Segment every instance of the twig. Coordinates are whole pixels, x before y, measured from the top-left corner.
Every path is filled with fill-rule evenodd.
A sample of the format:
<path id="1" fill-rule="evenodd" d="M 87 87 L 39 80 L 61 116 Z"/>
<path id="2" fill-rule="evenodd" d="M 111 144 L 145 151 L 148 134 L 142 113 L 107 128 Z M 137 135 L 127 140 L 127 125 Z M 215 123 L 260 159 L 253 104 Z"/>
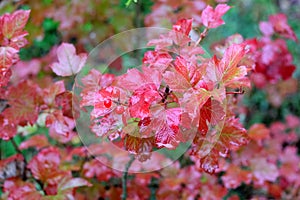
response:
<path id="1" fill-rule="evenodd" d="M 121 198 L 122 200 L 126 200 L 127 198 L 127 185 L 128 171 L 132 163 L 134 162 L 135 158 L 135 157 L 131 155 L 130 158 L 130 159 L 126 166 L 125 167 L 125 171 L 123 172 L 122 181 L 122 193 Z"/>
<path id="2" fill-rule="evenodd" d="M 194 46 L 195 46 L 195 47 L 199 45 L 199 44 L 206 36 L 209 29 L 206 27 L 202 33 L 201 33 L 199 38 L 196 42 Z"/>

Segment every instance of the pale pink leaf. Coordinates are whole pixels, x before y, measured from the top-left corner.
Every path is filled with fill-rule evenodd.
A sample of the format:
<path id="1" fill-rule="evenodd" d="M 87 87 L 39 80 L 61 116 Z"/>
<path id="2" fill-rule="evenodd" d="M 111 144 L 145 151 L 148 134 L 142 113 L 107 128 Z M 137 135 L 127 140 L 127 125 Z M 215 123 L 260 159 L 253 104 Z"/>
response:
<path id="1" fill-rule="evenodd" d="M 85 54 L 81 54 L 77 55 L 76 52 L 75 48 L 73 44 L 63 43 L 57 48 L 57 52 L 58 62 L 52 63 L 51 67 L 54 73 L 59 76 L 69 76 L 77 74 L 83 67 L 84 66 L 87 59 L 87 55 Z"/>

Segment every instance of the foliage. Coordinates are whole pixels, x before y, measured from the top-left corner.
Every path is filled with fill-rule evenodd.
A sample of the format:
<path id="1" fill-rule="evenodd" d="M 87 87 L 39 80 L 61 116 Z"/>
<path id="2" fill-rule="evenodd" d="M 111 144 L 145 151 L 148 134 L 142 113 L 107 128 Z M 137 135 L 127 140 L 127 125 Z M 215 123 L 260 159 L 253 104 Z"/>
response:
<path id="1" fill-rule="evenodd" d="M 257 24 L 257 30 L 250 33 L 228 35 L 220 42 L 217 33 L 222 31 L 221 25 L 230 25 L 234 21 L 227 20 L 249 5 L 244 4 L 239 7 L 229 6 L 222 1 L 155 1 L 151 2 L 141 1 L 68 1 L 37 1 L 26 1 L 4 4 L 7 13 L 0 15 L 0 180 L 1 199 L 197 199 L 281 199 L 298 199 L 300 195 L 300 156 L 299 137 L 300 118 L 297 71 L 297 60 L 292 57 L 297 50 L 289 48 L 298 41 L 300 27 L 294 33 L 286 14 L 271 12 Z M 148 45 L 153 48 L 143 53 L 141 69 L 127 69 L 124 64 L 128 61 L 125 56 L 116 63 L 127 73 L 119 75 L 91 70 L 81 80 L 83 87 L 79 101 L 80 108 L 75 107 L 71 90 L 74 76 L 83 68 L 87 58 L 86 52 L 99 41 L 123 30 L 144 25 L 172 26 L 172 30 L 156 39 L 149 41 Z M 127 170 L 123 174 L 104 165 L 88 153 L 81 143 L 75 127 L 75 121 L 79 114 L 78 109 L 90 109 L 91 131 L 98 137 L 107 137 L 117 146 L 128 151 L 137 159 L 143 162 L 150 158 L 152 151 L 164 148 L 174 150 L 182 143 L 192 140 L 191 147 L 180 159 L 162 170 L 141 174 L 132 174 L 127 172 L 133 159 L 126 165 Z M 106 148 L 96 145 L 90 147 L 101 153 Z M 204 50 L 209 44 L 211 48 L 211 57 Z M 282 10 L 284 0 L 277 5 Z M 262 36 L 256 36 L 260 30 Z M 244 24 L 249 31 L 250 26 Z"/>

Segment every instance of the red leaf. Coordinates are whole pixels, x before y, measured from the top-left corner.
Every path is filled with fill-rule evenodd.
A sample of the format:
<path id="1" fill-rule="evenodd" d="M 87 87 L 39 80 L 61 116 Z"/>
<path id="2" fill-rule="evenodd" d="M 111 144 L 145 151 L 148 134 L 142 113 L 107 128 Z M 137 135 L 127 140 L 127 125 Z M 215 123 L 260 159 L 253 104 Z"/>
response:
<path id="1" fill-rule="evenodd" d="M 110 115 L 104 115 L 106 116 L 99 118 L 101 119 L 96 119 L 93 121 L 92 122 L 90 128 L 92 132 L 96 134 L 96 136 L 102 137 L 112 132 L 116 132 L 118 128 L 118 120 L 121 120 L 117 118 L 113 118 L 117 115 L 113 115 L 109 114 Z"/>
<path id="2" fill-rule="evenodd" d="M 42 195 L 37 191 L 35 186 L 33 183 L 25 182 L 22 181 L 18 179 L 9 179 L 4 182 L 4 186 L 3 188 L 5 193 L 8 194 L 7 199 L 11 200 L 26 199 L 41 199 L 42 197 Z"/>
<path id="3" fill-rule="evenodd" d="M 19 60 L 18 52 L 19 51 L 14 48 L 8 46 L 6 47 L 0 47 L 0 87 L 3 87 L 7 85 L 12 74 L 10 67 L 14 64 Z"/>
<path id="4" fill-rule="evenodd" d="M 150 106 L 153 102 L 158 100 L 162 98 L 160 96 L 155 85 L 150 83 L 151 84 L 145 84 L 143 85 L 139 88 L 135 90 L 130 99 L 129 108 L 130 113 L 131 117 L 136 118 L 144 119 L 144 118 L 149 116 L 150 112 Z"/>
<path id="5" fill-rule="evenodd" d="M 181 92 L 183 93 L 187 91 L 191 86 L 187 80 L 181 75 L 176 72 L 171 71 L 167 71 L 163 74 L 164 80 L 168 86 L 169 86 L 172 91 L 177 92 Z"/>
<path id="6" fill-rule="evenodd" d="M 143 63 L 145 64 L 149 64 L 150 69 L 152 67 L 162 72 L 164 72 L 169 65 L 172 61 L 173 59 L 169 54 L 165 52 L 155 51 L 148 51 L 144 54 Z"/>
<path id="7" fill-rule="evenodd" d="M 58 62 L 52 64 L 51 67 L 54 73 L 59 76 L 69 76 L 77 74 L 83 67 L 85 64 L 87 58 L 87 54 L 82 54 L 76 55 L 76 50 L 73 44 L 63 43 L 57 48 L 57 52 Z"/>
<path id="8" fill-rule="evenodd" d="M 14 123 L 10 122 L 7 118 L 6 120 L 1 114 L 0 117 L 0 138 L 4 140 L 8 140 L 12 138 L 16 135 L 17 131 L 17 127 Z"/>
<path id="9" fill-rule="evenodd" d="M 175 71 L 179 73 L 179 76 L 183 76 L 190 85 L 190 87 L 196 87 L 196 86 L 200 81 L 204 73 L 204 68 L 202 67 L 196 66 L 188 61 L 182 57 L 178 56 L 175 61 L 174 64 Z"/>
<path id="10" fill-rule="evenodd" d="M 55 97 L 60 94 L 64 92 L 65 92 L 66 88 L 65 90 L 64 82 L 63 81 L 59 81 L 57 82 L 56 82 L 50 86 L 48 88 L 44 89 L 43 94 L 43 98 L 45 103 L 49 106 L 54 106 L 55 101 Z"/>
<path id="11" fill-rule="evenodd" d="M 7 86 L 8 83 L 12 74 L 12 73 L 11 69 L 5 69 L 1 68 L 3 69 L 0 68 L 0 88 L 4 88 L 3 87 Z"/>
<path id="12" fill-rule="evenodd" d="M 161 119 L 161 125 L 155 134 L 155 142 L 158 147 L 165 147 L 169 149 L 175 149 L 178 145 L 182 138 L 180 134 L 179 127 L 181 119 L 181 115 L 182 113 L 181 108 L 171 108 L 169 109 L 162 109 L 160 113 L 158 114 L 157 118 Z"/>
<path id="13" fill-rule="evenodd" d="M 64 116 L 71 118 L 74 118 L 73 113 L 73 111 L 78 111 L 74 109 L 73 108 L 73 100 L 72 102 L 73 93 L 71 91 L 67 91 L 60 94 L 55 97 L 55 103 L 58 108 L 61 108 L 62 111 Z"/>
<path id="14" fill-rule="evenodd" d="M 207 101 L 210 98 L 211 94 L 209 90 L 208 92 L 205 88 L 201 88 L 196 90 L 192 89 L 188 90 L 184 95 L 181 101 L 180 102 L 181 107 L 185 108 L 186 113 L 187 111 L 192 118 L 193 119 L 199 119 L 199 111 L 202 107 Z"/>
<path id="15" fill-rule="evenodd" d="M 221 147 L 222 146 L 227 149 L 233 150 L 237 150 L 240 147 L 248 143 L 249 141 L 246 130 L 243 127 L 238 118 L 228 118 L 230 119 L 226 119 L 224 126 L 218 140 L 221 142 L 219 146 Z M 221 148 L 218 149 L 221 150 Z"/>
<path id="16" fill-rule="evenodd" d="M 288 65 L 290 66 L 284 66 L 280 67 L 279 72 L 283 80 L 286 80 L 290 78 L 290 76 L 291 78 L 293 74 L 296 69 L 296 66 L 292 65 Z"/>
<path id="17" fill-rule="evenodd" d="M 83 158 L 87 156 L 88 155 L 87 152 L 87 148 L 85 147 L 75 147 L 71 149 L 70 150 L 64 159 L 67 161 L 72 161 L 73 157 L 73 156 L 77 156 Z"/>
<path id="18" fill-rule="evenodd" d="M 230 8 L 231 7 L 225 4 L 218 4 L 216 8 L 214 10 L 211 6 L 207 6 L 203 11 L 201 17 L 203 25 L 207 27 L 208 28 L 216 28 L 221 25 L 225 24 L 223 20 L 222 21 L 222 17 Z"/>
<path id="19" fill-rule="evenodd" d="M 287 115 L 285 119 L 288 127 L 292 129 L 294 129 L 300 126 L 300 118 L 296 116 L 289 114 L 291 115 Z"/>
<path id="20" fill-rule="evenodd" d="M 263 124 L 255 124 L 251 126 L 248 132 L 248 136 L 252 139 L 256 141 L 260 141 L 262 140 L 270 137 L 270 130 Z"/>
<path id="21" fill-rule="evenodd" d="M 118 174 L 117 172 L 106 166 L 102 164 L 99 160 L 95 159 L 92 160 L 84 163 L 83 169 L 83 173 L 85 177 L 89 178 L 93 178 L 94 176 L 100 181 L 108 181 L 113 177 L 117 176 Z"/>
<path id="22" fill-rule="evenodd" d="M 26 149 L 32 147 L 37 148 L 38 150 L 44 147 L 50 146 L 49 145 L 49 143 L 47 137 L 44 135 L 35 135 L 33 136 L 27 140 L 23 142 L 19 145 L 19 149 L 21 150 Z"/>
<path id="23" fill-rule="evenodd" d="M 138 158 L 139 161 L 143 162 L 149 159 L 150 159 L 152 149 L 154 145 L 154 137 L 144 138 L 137 137 L 130 135 L 127 134 L 125 138 L 125 144 L 126 150 L 133 154 L 136 154 Z"/>
<path id="24" fill-rule="evenodd" d="M 193 19 L 180 19 L 182 20 L 178 20 L 174 26 L 173 24 L 173 30 L 184 34 L 188 36 L 192 28 L 192 23 Z"/>
<path id="25" fill-rule="evenodd" d="M 197 162 L 197 167 L 202 169 L 203 170 L 207 173 L 212 174 L 219 168 L 218 161 L 218 155 L 214 154 L 211 153 L 209 156 L 204 156 L 206 157 L 200 158 Z"/>
<path id="26" fill-rule="evenodd" d="M 98 70 L 92 69 L 86 76 L 82 78 L 82 83 L 84 86 L 83 91 L 89 91 L 87 90 L 93 91 L 97 91 L 103 87 L 107 87 L 111 85 L 114 80 L 114 75 L 112 74 L 101 74 Z"/>
<path id="27" fill-rule="evenodd" d="M 46 126 L 49 127 L 50 135 L 54 134 L 64 135 L 62 136 L 68 137 L 70 133 L 71 135 L 73 132 L 73 130 L 75 126 L 75 121 L 72 119 L 67 117 L 62 114 L 61 110 L 57 110 L 47 116 L 46 121 Z"/>
<path id="28" fill-rule="evenodd" d="M 223 127 L 221 132 L 216 134 L 212 134 L 205 137 L 198 135 L 194 140 L 194 144 L 196 145 L 193 150 L 192 154 L 198 157 L 200 162 L 199 165 L 203 170 L 209 173 L 214 173 L 218 166 L 218 160 L 219 156 L 226 157 L 230 150 L 236 150 L 240 147 L 248 143 L 249 140 L 246 131 L 238 121 L 238 119 L 230 118 L 226 119 Z"/>
<path id="29" fill-rule="evenodd" d="M 269 18 L 269 22 L 272 24 L 275 31 L 284 37 L 291 39 L 295 41 L 297 41 L 298 40 L 296 35 L 289 25 L 288 24 L 287 18 L 285 14 L 281 13 L 277 13 L 279 14 L 271 15 Z"/>
<path id="30" fill-rule="evenodd" d="M 70 173 L 64 171 L 60 171 L 59 167 L 61 161 L 60 156 L 58 149 L 51 147 L 49 147 L 49 148 L 41 150 L 36 156 L 31 159 L 28 165 L 28 167 L 32 173 L 33 177 L 37 179 L 43 182 L 43 183 L 56 184 L 65 176 L 66 176 Z"/>
<path id="31" fill-rule="evenodd" d="M 161 82 L 162 78 L 161 74 L 158 70 L 152 69 L 151 69 L 148 67 L 143 67 L 142 70 L 142 72 L 137 69 L 131 69 L 127 71 L 127 73 L 119 77 L 118 76 L 118 81 L 117 85 L 120 87 L 125 89 L 126 90 L 133 91 L 141 87 L 142 85 L 151 83 L 155 85 L 157 89 L 160 87 Z"/>
<path id="32" fill-rule="evenodd" d="M 5 37 L 9 39 L 19 36 L 24 36 L 28 33 L 24 32 L 23 31 L 23 30 L 28 20 L 30 12 L 30 10 L 20 10 L 16 11 L 12 14 L 4 14 L 1 19 L 1 24 L 0 22 L 2 28 L 2 32 Z"/>
<path id="33" fill-rule="evenodd" d="M 282 152 L 279 158 L 281 165 L 279 171 L 281 176 L 285 177 L 289 182 L 294 182 L 298 180 L 299 180 L 299 172 L 300 166 L 299 168 L 300 159 L 297 153 L 297 149 L 298 148 L 289 146 L 284 149 L 284 152 Z"/>
<path id="34" fill-rule="evenodd" d="M 209 124 L 215 125 L 219 122 L 224 119 L 225 115 L 225 113 L 224 109 L 219 101 L 209 98 L 200 110 L 200 113 L 198 131 L 202 134 L 206 134 L 209 128 L 208 127 Z"/>
<path id="35" fill-rule="evenodd" d="M 162 49 L 163 49 L 172 45 L 173 44 L 173 40 L 167 35 L 160 35 L 160 38 L 158 39 L 154 39 L 150 40 L 147 44 L 147 46 L 155 46 L 155 50 Z"/>
<path id="36" fill-rule="evenodd" d="M 29 61 L 19 61 L 14 65 L 11 67 L 13 74 L 11 81 L 13 83 L 17 83 L 27 79 L 38 74 L 41 69 L 42 65 L 42 61 L 38 59 L 33 59 Z"/>
<path id="37" fill-rule="evenodd" d="M 80 106 L 94 106 L 97 101 L 99 91 L 104 88 L 109 87 L 113 82 L 115 78 L 114 75 L 110 74 L 106 74 L 102 75 L 98 70 L 92 69 L 89 73 L 89 74 L 82 78 L 83 89 L 80 95 L 82 98 L 81 103 L 80 101 Z M 110 88 L 111 90 L 113 88 L 111 86 Z M 119 90 L 117 89 L 113 89 L 114 90 Z"/>
<path id="38" fill-rule="evenodd" d="M 241 185 L 243 182 L 247 184 L 249 184 L 250 183 L 252 179 L 252 175 L 250 171 L 243 170 L 239 167 L 232 164 L 228 167 L 228 168 L 224 176 L 222 176 L 222 180 L 226 188 L 231 189 L 231 188 L 234 189 Z"/>
<path id="39" fill-rule="evenodd" d="M 0 67 L 1 71 L 5 69 L 7 69 L 14 63 L 18 60 L 18 56 L 17 54 L 18 52 L 19 51 L 14 48 L 10 47 L 0 47 Z"/>
<path id="40" fill-rule="evenodd" d="M 234 44 L 227 48 L 221 61 L 218 67 L 219 69 L 215 72 L 221 74 L 217 75 L 222 77 L 221 81 L 225 86 L 234 88 L 242 86 L 245 86 L 250 87 L 250 84 L 248 79 L 244 79 L 247 74 L 247 68 L 244 66 L 240 66 L 238 65 L 244 57 L 246 53 L 245 45 L 241 44 Z"/>
<path id="41" fill-rule="evenodd" d="M 113 87 L 109 87 L 99 91 L 99 92 L 94 94 L 94 99 L 91 99 L 95 102 L 91 102 L 94 107 L 94 108 L 91 113 L 91 115 L 94 119 L 95 118 L 101 117 L 113 111 L 113 110 L 116 106 L 116 103 L 113 102 L 113 93 L 114 89 Z"/>
<path id="42" fill-rule="evenodd" d="M 3 115 L 10 121 L 18 124 L 19 123 L 24 124 L 28 123 L 33 124 L 36 122 L 38 115 L 38 108 L 37 103 L 36 101 L 39 96 L 38 92 L 39 90 L 40 89 L 36 85 L 31 82 L 27 81 L 19 83 L 17 86 L 12 87 L 9 89 L 7 98 L 9 103 L 10 107 L 4 110 Z"/>

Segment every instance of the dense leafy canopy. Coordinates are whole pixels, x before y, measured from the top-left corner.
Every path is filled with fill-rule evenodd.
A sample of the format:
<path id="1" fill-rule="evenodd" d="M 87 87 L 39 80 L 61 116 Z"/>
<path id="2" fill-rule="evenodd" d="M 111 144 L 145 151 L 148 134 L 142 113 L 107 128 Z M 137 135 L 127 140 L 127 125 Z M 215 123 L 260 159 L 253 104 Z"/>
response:
<path id="1" fill-rule="evenodd" d="M 296 66 L 286 40 L 298 41 L 297 35 L 288 23 L 288 17 L 282 13 L 269 15 L 268 21 L 262 21 L 257 25 L 263 36 L 254 38 L 244 38 L 237 33 L 221 41 L 216 41 L 211 47 L 212 56 L 206 54 L 204 42 L 209 39 L 211 31 L 218 31 L 218 27 L 232 21 L 226 20 L 227 12 L 233 8 L 222 1 L 154 1 L 152 7 L 143 1 L 128 2 L 126 9 L 123 1 L 106 0 L 102 1 L 74 1 L 66 5 L 59 1 L 51 5 L 51 1 L 27 2 L 24 7 L 32 10 L 20 9 L 0 15 L 0 195 L 2 199 L 12 200 L 23 199 L 220 199 L 247 199 L 254 198 L 299 199 L 300 177 L 299 136 L 300 118 L 291 111 L 280 107 L 287 96 L 297 91 Z M 80 78 L 81 86 L 73 77 L 83 69 L 87 59 L 86 51 L 95 43 L 96 38 L 104 38 L 125 29 L 143 25 L 173 25 L 170 31 L 148 42 L 150 49 L 142 53 L 142 68 L 129 68 L 125 66 L 129 59 L 125 57 L 119 58 L 110 69 L 102 73 L 94 68 Z M 118 148 L 128 151 L 138 162 L 145 162 L 152 158 L 154 151 L 161 149 L 176 150 L 183 142 L 192 142 L 187 152 L 171 165 L 159 171 L 141 174 L 129 174 L 111 169 L 93 157 L 81 143 L 74 122 L 80 115 L 79 109 L 89 112 L 90 130 L 97 138 L 107 138 Z M 272 115 L 276 112 L 283 116 L 280 121 L 251 120 L 255 110 L 246 99 L 257 97 L 261 109 L 272 106 L 279 108 L 266 113 Z M 88 147 L 108 162 L 112 162 L 106 155 L 108 147 L 94 144 Z M 76 99 L 71 89 L 73 84 L 81 89 L 80 98 Z M 157 158 L 151 165 L 160 165 L 164 158 Z M 124 166 L 130 167 L 131 161 L 124 161 Z M 28 54 L 29 58 L 19 61 L 21 57 Z M 263 92 L 269 97 L 259 96 Z M 30 48 L 23 49 L 29 42 Z M 52 45 L 62 41 L 58 46 Z M 35 52 L 37 48 L 43 52 Z"/>

